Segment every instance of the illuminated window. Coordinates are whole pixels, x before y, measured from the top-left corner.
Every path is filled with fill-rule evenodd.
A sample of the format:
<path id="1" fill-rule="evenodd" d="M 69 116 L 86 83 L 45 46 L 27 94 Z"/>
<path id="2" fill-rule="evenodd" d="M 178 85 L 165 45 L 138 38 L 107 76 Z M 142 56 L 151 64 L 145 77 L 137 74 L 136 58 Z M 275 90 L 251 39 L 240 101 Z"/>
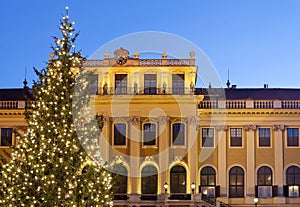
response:
<path id="1" fill-rule="evenodd" d="M 115 94 L 127 94 L 127 74 L 116 74 L 115 77 Z"/>
<path id="2" fill-rule="evenodd" d="M 146 145 L 156 145 L 156 125 L 151 123 L 148 123 L 143 125 L 144 129 L 143 127 L 143 144 Z"/>
<path id="3" fill-rule="evenodd" d="M 231 128 L 230 131 L 230 146 L 233 147 L 242 147 L 242 128 Z"/>
<path id="4" fill-rule="evenodd" d="M 171 183 L 170 189 L 171 193 L 186 193 L 186 171 L 184 167 L 180 166 L 175 166 L 171 169 L 170 174 L 170 185 Z"/>
<path id="5" fill-rule="evenodd" d="M 287 146 L 291 147 L 298 146 L 299 146 L 299 137 L 298 128 L 288 128 L 287 131 Z"/>
<path id="6" fill-rule="evenodd" d="M 229 197 L 234 198 L 239 198 L 244 197 L 244 170 L 240 167 L 233 167 L 229 172 Z"/>
<path id="7" fill-rule="evenodd" d="M 11 146 L 12 144 L 12 128 L 1 128 L 1 146 Z"/>
<path id="8" fill-rule="evenodd" d="M 272 172 L 271 168 L 270 168 L 266 166 L 262 166 L 264 167 L 260 167 L 257 173 L 257 197 L 262 198 L 268 198 L 272 197 Z"/>
<path id="9" fill-rule="evenodd" d="M 113 139 L 114 145 L 126 145 L 126 124 L 122 123 L 117 123 L 115 124 L 114 125 L 114 141 Z"/>
<path id="10" fill-rule="evenodd" d="M 157 83 L 156 83 L 157 81 L 156 74 L 145 74 L 144 77 L 144 94 L 156 94 L 156 88 Z"/>
<path id="11" fill-rule="evenodd" d="M 203 197 L 215 198 L 215 192 L 216 178 L 216 174 L 215 170 L 211 167 L 205 167 L 201 170 L 200 174 L 201 186 L 201 192 Z"/>
<path id="12" fill-rule="evenodd" d="M 184 94 L 184 74 L 172 74 L 172 94 Z"/>
<path id="13" fill-rule="evenodd" d="M 271 146 L 270 133 L 270 128 L 259 128 L 259 147 L 269 147 Z"/>
<path id="14" fill-rule="evenodd" d="M 299 197 L 299 193 L 300 179 L 300 168 L 296 166 L 291 166 L 287 169 L 286 174 L 286 183 L 287 185 L 285 190 L 289 192 L 284 193 L 289 197 Z"/>
<path id="15" fill-rule="evenodd" d="M 184 137 L 185 129 L 185 125 L 180 123 L 176 123 L 172 125 L 172 141 L 173 145 L 184 145 L 185 143 Z"/>
<path id="16" fill-rule="evenodd" d="M 142 170 L 142 179 L 141 177 L 142 183 L 142 194 L 156 194 L 157 192 L 157 180 L 158 182 L 157 172 L 156 168 L 152 166 L 145 166 Z"/>
<path id="17" fill-rule="evenodd" d="M 202 131 L 202 147 L 214 147 L 214 129 L 212 128 L 203 128 Z"/>

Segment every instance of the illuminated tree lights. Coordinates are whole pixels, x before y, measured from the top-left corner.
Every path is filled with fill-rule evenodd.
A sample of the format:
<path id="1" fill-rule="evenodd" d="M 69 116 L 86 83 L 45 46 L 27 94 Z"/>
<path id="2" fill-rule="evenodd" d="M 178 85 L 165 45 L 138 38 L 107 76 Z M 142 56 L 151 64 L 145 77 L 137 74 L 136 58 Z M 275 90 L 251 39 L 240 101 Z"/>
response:
<path id="1" fill-rule="evenodd" d="M 0 179 L 0 206 L 69 206 L 112 206 L 112 179 L 110 174 L 105 168 L 98 149 L 97 140 L 100 131 L 97 122 L 86 116 L 82 128 L 75 127 L 73 123 L 80 122 L 78 115 L 75 121 L 72 113 L 85 113 L 80 109 L 87 107 L 89 98 L 86 93 L 89 89 L 89 84 L 85 75 L 79 77 L 75 72 L 76 68 L 80 74 L 82 59 L 80 52 L 76 52 L 74 48 L 75 41 L 78 34 L 72 35 L 74 22 L 69 23 L 68 8 L 67 13 L 62 19 L 60 24 L 61 38 L 54 37 L 55 44 L 52 48 L 51 58 L 46 68 L 40 71 L 34 69 L 39 78 L 34 84 L 33 93 L 36 101 L 31 105 L 31 109 L 24 112 L 28 125 L 27 132 L 23 135 L 17 133 L 17 145 L 12 147 L 11 161 L 0 167 L 1 172 Z M 75 87 L 75 81 L 80 86 L 74 95 L 77 97 L 75 103 L 73 95 Z M 82 136 L 76 135 L 79 130 Z"/>

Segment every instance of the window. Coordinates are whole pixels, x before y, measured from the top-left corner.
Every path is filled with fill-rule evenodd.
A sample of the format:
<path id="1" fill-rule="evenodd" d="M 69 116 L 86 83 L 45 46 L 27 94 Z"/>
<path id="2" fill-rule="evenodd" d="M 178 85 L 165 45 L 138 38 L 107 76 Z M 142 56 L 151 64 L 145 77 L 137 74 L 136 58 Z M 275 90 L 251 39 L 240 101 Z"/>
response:
<path id="1" fill-rule="evenodd" d="M 142 190 L 142 194 L 156 194 L 157 192 L 157 181 L 158 183 L 157 171 L 155 167 L 151 166 L 145 166 L 142 170 Z"/>
<path id="2" fill-rule="evenodd" d="M 205 167 L 201 170 L 200 174 L 201 186 L 201 192 L 203 197 L 215 198 L 215 190 L 216 178 L 216 174 L 215 170 L 211 167 Z"/>
<path id="3" fill-rule="evenodd" d="M 203 128 L 202 131 L 202 147 L 214 147 L 214 129 L 212 128 Z"/>
<path id="4" fill-rule="evenodd" d="M 231 128 L 230 131 L 230 146 L 233 147 L 242 147 L 242 128 Z"/>
<path id="5" fill-rule="evenodd" d="M 288 128 L 287 131 L 287 146 L 291 146 L 291 147 L 295 146 L 299 146 L 299 137 L 298 128 Z"/>
<path id="6" fill-rule="evenodd" d="M 201 186 L 214 186 L 216 183 L 216 174 L 215 170 L 211 167 L 204 167 L 201 171 Z"/>
<path id="7" fill-rule="evenodd" d="M 126 124 L 121 123 L 118 123 L 114 124 L 114 145 L 126 145 Z"/>
<path id="8" fill-rule="evenodd" d="M 115 74 L 115 94 L 127 94 L 127 74 Z"/>
<path id="9" fill-rule="evenodd" d="M 144 77 L 144 94 L 156 94 L 156 74 L 145 74 Z"/>
<path id="10" fill-rule="evenodd" d="M 177 123 L 172 125 L 172 141 L 173 145 L 183 145 L 185 144 L 184 139 L 185 125 L 180 123 Z"/>
<path id="11" fill-rule="evenodd" d="M 244 197 L 244 170 L 240 167 L 234 167 L 230 169 L 229 174 L 229 197 L 234 198 L 240 198 Z"/>
<path id="12" fill-rule="evenodd" d="M 89 80 L 91 83 L 90 90 L 90 94 L 97 94 L 98 92 L 98 74 L 92 74 Z"/>
<path id="13" fill-rule="evenodd" d="M 155 145 L 156 143 L 156 126 L 155 124 L 147 123 L 148 124 L 144 124 L 143 135 L 143 140 L 144 138 L 143 144 L 146 145 Z"/>
<path id="14" fill-rule="evenodd" d="M 257 197 L 262 198 L 268 198 L 272 197 L 272 172 L 271 168 L 270 168 L 266 166 L 262 166 L 264 167 L 260 167 L 257 173 Z"/>
<path id="15" fill-rule="evenodd" d="M 184 167 L 180 166 L 175 166 L 171 169 L 170 174 L 170 192 L 173 193 L 186 193 L 186 171 Z"/>
<path id="16" fill-rule="evenodd" d="M 184 94 L 184 74 L 172 74 L 172 94 Z"/>
<path id="17" fill-rule="evenodd" d="M 12 144 L 12 128 L 1 128 L 1 146 L 11 146 Z"/>
<path id="18" fill-rule="evenodd" d="M 299 197 L 299 193 L 300 177 L 300 168 L 296 166 L 291 166 L 287 169 L 286 173 L 286 177 L 287 191 L 286 196 L 291 197 Z"/>
<path id="19" fill-rule="evenodd" d="M 118 165 L 116 171 L 117 181 L 116 185 L 113 186 L 116 186 L 115 192 L 113 193 L 120 194 L 127 194 L 127 181 L 128 173 L 126 168 L 122 165 Z"/>
<path id="20" fill-rule="evenodd" d="M 269 147 L 271 146 L 270 133 L 270 128 L 259 128 L 259 147 Z"/>

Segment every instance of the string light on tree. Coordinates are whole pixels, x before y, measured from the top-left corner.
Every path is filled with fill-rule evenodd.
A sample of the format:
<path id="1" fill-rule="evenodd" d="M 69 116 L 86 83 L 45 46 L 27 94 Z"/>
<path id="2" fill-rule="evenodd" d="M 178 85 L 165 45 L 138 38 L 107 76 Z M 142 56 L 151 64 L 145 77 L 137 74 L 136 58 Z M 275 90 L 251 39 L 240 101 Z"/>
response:
<path id="1" fill-rule="evenodd" d="M 111 190 L 112 180 L 110 174 L 105 168 L 99 152 L 95 152 L 100 131 L 91 118 L 88 117 L 84 120 L 86 124 L 80 129 L 74 128 L 72 111 L 86 106 L 89 98 L 86 94 L 90 86 L 83 76 L 79 78 L 76 72 L 80 72 L 83 59 L 80 53 L 75 51 L 75 43 L 78 33 L 74 34 L 74 22 L 70 23 L 69 18 L 69 8 L 66 6 L 66 14 L 60 22 L 61 37 L 54 37 L 54 44 L 47 67 L 39 71 L 35 69 L 38 79 L 34 84 L 33 93 L 35 101 L 24 113 L 28 124 L 27 131 L 24 135 L 17 133 L 17 145 L 13 147 L 10 162 L 2 166 L 0 180 L 0 206 L 69 206 L 112 206 L 112 194 Z M 80 91 L 76 92 L 77 100 L 82 95 L 85 100 L 74 103 L 73 91 L 75 86 L 75 82 L 81 84 Z M 99 158 L 92 160 L 81 144 L 83 142 L 87 149 Z M 79 129 L 85 136 L 83 141 L 77 134 Z M 82 173 L 85 162 L 89 164 Z"/>

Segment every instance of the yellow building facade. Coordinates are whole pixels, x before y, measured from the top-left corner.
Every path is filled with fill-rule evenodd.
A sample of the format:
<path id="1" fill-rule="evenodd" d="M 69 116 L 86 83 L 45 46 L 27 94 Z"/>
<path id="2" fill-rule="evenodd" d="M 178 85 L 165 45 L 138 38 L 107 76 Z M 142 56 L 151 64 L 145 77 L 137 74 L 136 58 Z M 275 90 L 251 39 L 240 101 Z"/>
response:
<path id="1" fill-rule="evenodd" d="M 269 206 L 299 206 L 300 164 L 299 134 L 300 100 L 300 89 L 283 89 L 263 88 L 239 89 L 234 86 L 223 89 L 209 88 L 195 88 L 198 70 L 203 70 L 195 65 L 195 55 L 192 51 L 187 59 L 170 59 L 164 51 L 160 59 L 141 59 L 137 51 L 131 57 L 126 49 L 119 48 L 112 56 L 107 52 L 102 60 L 88 60 L 83 63 L 84 68 L 94 72 L 97 78 L 93 88 L 93 106 L 96 114 L 104 114 L 104 126 L 99 140 L 101 152 L 104 160 L 111 165 L 119 164 L 120 182 L 115 191 L 114 206 Z M 2 139 L 15 144 L 14 136 L 9 129 L 25 126 L 23 114 L 25 102 L 15 97 L 8 97 L 9 92 L 2 89 L 0 93 L 1 102 L 0 109 L 1 141 L 1 150 L 8 148 Z"/>

